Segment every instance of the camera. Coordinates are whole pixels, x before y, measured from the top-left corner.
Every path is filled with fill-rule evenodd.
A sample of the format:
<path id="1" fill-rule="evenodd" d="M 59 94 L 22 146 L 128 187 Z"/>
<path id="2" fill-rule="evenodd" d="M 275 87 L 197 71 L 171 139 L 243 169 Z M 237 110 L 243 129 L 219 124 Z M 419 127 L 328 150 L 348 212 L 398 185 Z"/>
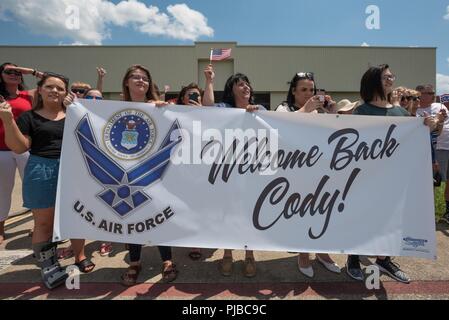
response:
<path id="1" fill-rule="evenodd" d="M 323 104 L 323 108 L 325 109 L 328 109 L 329 107 L 329 102 L 325 99 L 326 91 L 323 89 L 317 89 L 316 95 L 319 97 L 320 102 L 324 103 Z"/>

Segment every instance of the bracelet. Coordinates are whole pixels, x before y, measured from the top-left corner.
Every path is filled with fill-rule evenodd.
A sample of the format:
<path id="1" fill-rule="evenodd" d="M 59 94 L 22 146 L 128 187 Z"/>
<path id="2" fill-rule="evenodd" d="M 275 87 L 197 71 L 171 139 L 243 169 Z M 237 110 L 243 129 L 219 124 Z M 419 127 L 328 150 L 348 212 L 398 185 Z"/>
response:
<path id="1" fill-rule="evenodd" d="M 37 71 L 35 70 L 37 69 L 33 69 L 32 75 L 35 76 L 36 76 Z"/>

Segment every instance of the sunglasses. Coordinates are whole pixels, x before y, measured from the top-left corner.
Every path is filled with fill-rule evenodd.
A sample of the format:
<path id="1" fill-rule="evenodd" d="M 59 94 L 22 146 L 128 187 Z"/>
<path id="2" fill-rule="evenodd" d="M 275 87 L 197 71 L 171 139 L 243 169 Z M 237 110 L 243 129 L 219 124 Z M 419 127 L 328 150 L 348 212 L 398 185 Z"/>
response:
<path id="1" fill-rule="evenodd" d="M 86 92 L 86 89 L 80 88 L 73 88 L 70 90 L 74 93 L 83 94 Z"/>
<path id="2" fill-rule="evenodd" d="M 22 75 L 22 73 L 18 71 L 9 69 L 5 70 L 3 70 L 3 73 L 9 75 L 23 76 Z"/>
<path id="3" fill-rule="evenodd" d="M 83 98 L 87 99 L 98 100 L 103 100 L 103 98 L 101 97 L 94 96 L 88 95 Z"/>
<path id="4" fill-rule="evenodd" d="M 300 79 L 305 79 L 314 80 L 314 73 L 310 72 L 300 72 L 295 75 Z"/>
<path id="5" fill-rule="evenodd" d="M 396 76 L 394 75 L 387 75 L 383 76 L 384 81 L 385 80 L 388 80 L 392 82 L 396 80 Z"/>
<path id="6" fill-rule="evenodd" d="M 420 98 L 415 96 L 406 96 L 408 97 L 403 96 L 401 99 L 401 101 L 405 101 L 405 100 L 409 101 L 411 100 L 416 101 L 420 100 Z"/>
<path id="7" fill-rule="evenodd" d="M 435 92 L 422 92 L 422 94 L 433 95 L 435 95 Z"/>

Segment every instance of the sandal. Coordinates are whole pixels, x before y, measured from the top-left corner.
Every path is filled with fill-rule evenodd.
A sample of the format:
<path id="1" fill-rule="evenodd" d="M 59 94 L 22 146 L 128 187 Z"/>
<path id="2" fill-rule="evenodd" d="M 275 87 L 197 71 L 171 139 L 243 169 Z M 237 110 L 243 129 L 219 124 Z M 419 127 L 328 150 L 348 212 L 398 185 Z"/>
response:
<path id="1" fill-rule="evenodd" d="M 62 259 L 60 260 L 72 258 L 74 256 L 74 252 L 72 248 L 70 247 L 66 248 L 64 248 L 58 249 L 58 259 Z"/>
<path id="2" fill-rule="evenodd" d="M 107 256 L 111 253 L 113 252 L 112 244 L 110 243 L 102 243 L 100 247 L 99 252 L 100 256 Z"/>
<path id="3" fill-rule="evenodd" d="M 75 266 L 77 266 L 81 272 L 85 273 L 89 273 L 94 270 L 95 266 L 96 266 L 89 258 L 85 258 L 85 259 L 77 263 L 75 263 Z"/>
<path id="4" fill-rule="evenodd" d="M 202 253 L 201 253 L 200 249 L 193 249 L 189 252 L 188 257 L 189 255 L 190 259 L 195 261 L 200 259 L 202 257 Z"/>
<path id="5" fill-rule="evenodd" d="M 168 265 L 164 264 L 162 267 L 162 281 L 166 283 L 174 281 L 177 277 L 178 272 L 174 263 L 172 263 Z"/>
<path id="6" fill-rule="evenodd" d="M 247 277 L 251 278 L 255 276 L 256 276 L 256 266 L 255 262 L 254 257 L 246 257 L 244 262 L 243 271 L 244 276 Z"/>
<path id="7" fill-rule="evenodd" d="M 221 261 L 219 265 L 219 268 L 222 275 L 227 277 L 232 275 L 233 265 L 233 260 L 232 256 L 224 256 Z"/>
<path id="8" fill-rule="evenodd" d="M 121 283 L 126 286 L 132 286 L 136 284 L 137 282 L 138 277 L 142 268 L 140 264 L 138 265 L 130 265 L 127 269 L 125 273 L 121 276 Z"/>

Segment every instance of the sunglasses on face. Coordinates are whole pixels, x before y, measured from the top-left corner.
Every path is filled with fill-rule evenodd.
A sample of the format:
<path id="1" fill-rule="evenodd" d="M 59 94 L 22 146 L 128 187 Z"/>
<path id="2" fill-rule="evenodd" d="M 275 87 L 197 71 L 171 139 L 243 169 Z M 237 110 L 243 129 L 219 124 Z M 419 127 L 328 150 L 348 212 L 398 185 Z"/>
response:
<path id="1" fill-rule="evenodd" d="M 76 94 L 84 94 L 86 91 L 86 89 L 80 88 L 72 88 L 71 91 Z"/>
<path id="2" fill-rule="evenodd" d="M 88 95 L 83 98 L 88 99 L 99 100 L 103 100 L 103 98 L 101 97 L 99 97 Z"/>
<path id="3" fill-rule="evenodd" d="M 403 96 L 401 100 L 401 101 L 405 101 L 405 100 L 409 101 L 413 100 L 414 101 L 420 100 L 420 98 L 419 97 L 411 96 L 406 96 L 408 97 Z"/>
<path id="4" fill-rule="evenodd" d="M 393 82 L 396 80 L 396 76 L 394 75 L 385 75 L 384 77 L 383 75 L 383 80 L 387 80 Z"/>
<path id="5" fill-rule="evenodd" d="M 14 70 L 6 69 L 8 70 L 3 70 L 3 73 L 9 75 L 11 75 L 22 76 L 21 72 Z"/>

